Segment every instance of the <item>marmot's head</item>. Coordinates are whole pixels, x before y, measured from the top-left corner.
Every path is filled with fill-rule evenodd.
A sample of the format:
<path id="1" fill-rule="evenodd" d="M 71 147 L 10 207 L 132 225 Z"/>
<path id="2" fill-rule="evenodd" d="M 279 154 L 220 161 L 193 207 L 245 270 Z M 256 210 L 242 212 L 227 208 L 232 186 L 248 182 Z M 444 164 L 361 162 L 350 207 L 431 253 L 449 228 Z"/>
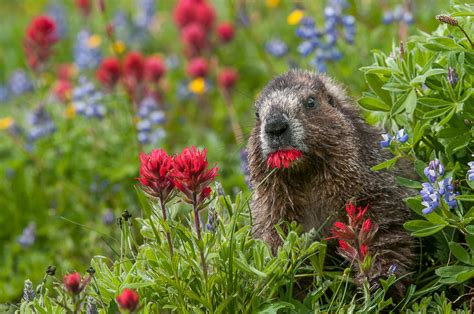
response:
<path id="1" fill-rule="evenodd" d="M 298 159 L 290 168 L 306 171 L 307 166 L 329 162 L 332 157 L 343 158 L 345 154 L 356 154 L 354 145 L 355 139 L 355 119 L 359 119 L 357 112 L 353 107 L 342 89 L 332 82 L 328 77 L 307 71 L 297 70 L 292 70 L 275 78 L 266 85 L 255 103 L 257 120 L 249 144 L 250 158 L 261 165 L 263 161 L 269 162 L 269 158 L 280 152 L 297 152 L 297 156 L 289 154 L 289 158 Z"/>

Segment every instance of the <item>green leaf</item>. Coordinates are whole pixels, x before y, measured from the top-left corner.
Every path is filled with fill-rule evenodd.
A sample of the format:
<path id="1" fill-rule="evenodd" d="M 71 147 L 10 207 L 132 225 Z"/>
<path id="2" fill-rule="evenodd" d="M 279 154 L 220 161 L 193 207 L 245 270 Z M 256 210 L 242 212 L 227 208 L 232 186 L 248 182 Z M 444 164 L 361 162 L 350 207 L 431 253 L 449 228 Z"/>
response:
<path id="1" fill-rule="evenodd" d="M 371 73 L 366 73 L 365 76 L 367 82 L 371 90 L 378 96 L 382 99 L 385 104 L 391 105 L 392 103 L 390 93 L 385 90 L 381 89 L 384 83 L 381 78 L 377 74 Z"/>
<path id="2" fill-rule="evenodd" d="M 411 180 L 403 177 L 397 176 L 396 175 L 396 179 L 397 183 L 403 186 L 414 189 L 421 189 L 422 187 L 421 183 L 417 181 Z"/>
<path id="3" fill-rule="evenodd" d="M 459 273 L 456 277 L 456 281 L 459 283 L 461 283 L 465 281 L 474 277 L 474 269 L 473 267 L 470 271 L 466 271 Z"/>
<path id="4" fill-rule="evenodd" d="M 465 264 L 471 265 L 471 259 L 470 255 L 467 251 L 467 250 L 462 247 L 459 243 L 455 242 L 449 242 L 449 246 L 450 250 L 452 253 L 457 259 Z"/>
<path id="5" fill-rule="evenodd" d="M 399 157 L 400 156 L 397 156 L 393 158 L 385 161 L 379 164 L 372 167 L 371 169 L 372 171 L 376 171 L 391 167 L 391 166 L 395 164 Z"/>
<path id="6" fill-rule="evenodd" d="M 428 77 L 441 74 L 445 74 L 448 72 L 444 69 L 431 69 L 424 73 L 425 78 L 426 77 Z"/>
<path id="7" fill-rule="evenodd" d="M 412 89 L 408 95 L 403 105 L 404 106 L 406 111 L 408 114 L 412 114 L 414 111 L 416 107 L 417 102 L 417 98 L 416 93 L 414 89 Z"/>
<path id="8" fill-rule="evenodd" d="M 390 110 L 390 106 L 386 104 L 381 100 L 377 98 L 365 97 L 362 98 L 358 100 L 359 104 L 365 109 L 371 111 L 388 111 Z"/>
<path id="9" fill-rule="evenodd" d="M 449 107 L 445 107 L 438 109 L 432 110 L 425 113 L 423 116 L 424 119 L 432 119 L 443 116 L 450 110 L 451 110 L 451 106 L 447 106 Z"/>
<path id="10" fill-rule="evenodd" d="M 434 224 L 428 221 L 424 220 L 413 220 L 405 223 L 404 226 L 405 229 L 412 232 L 412 236 L 419 237 L 423 237 L 431 235 L 438 232 L 443 229 L 447 225 L 445 224 Z"/>
<path id="11" fill-rule="evenodd" d="M 468 195 L 457 195 L 456 198 L 457 200 L 464 201 L 474 202 L 474 194 L 470 194 Z"/>
<path id="12" fill-rule="evenodd" d="M 454 265 L 450 266 L 447 266 L 441 267 L 435 270 L 435 272 L 439 277 L 444 278 L 456 278 L 457 275 L 464 272 L 468 272 L 472 270 L 473 270 L 473 268 L 468 266 Z"/>

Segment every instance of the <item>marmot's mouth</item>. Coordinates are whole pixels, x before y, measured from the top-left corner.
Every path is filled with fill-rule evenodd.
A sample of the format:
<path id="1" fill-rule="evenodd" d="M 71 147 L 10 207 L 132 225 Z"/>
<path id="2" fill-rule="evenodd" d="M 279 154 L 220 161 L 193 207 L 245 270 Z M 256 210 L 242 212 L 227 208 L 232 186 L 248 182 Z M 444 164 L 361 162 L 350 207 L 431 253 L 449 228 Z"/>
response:
<path id="1" fill-rule="evenodd" d="M 272 168 L 276 168 L 281 169 L 282 167 L 285 168 L 289 168 L 291 164 L 302 156 L 302 152 L 300 150 L 294 149 L 283 149 L 285 150 L 280 150 L 272 152 L 268 155 L 267 161 L 267 165 Z"/>

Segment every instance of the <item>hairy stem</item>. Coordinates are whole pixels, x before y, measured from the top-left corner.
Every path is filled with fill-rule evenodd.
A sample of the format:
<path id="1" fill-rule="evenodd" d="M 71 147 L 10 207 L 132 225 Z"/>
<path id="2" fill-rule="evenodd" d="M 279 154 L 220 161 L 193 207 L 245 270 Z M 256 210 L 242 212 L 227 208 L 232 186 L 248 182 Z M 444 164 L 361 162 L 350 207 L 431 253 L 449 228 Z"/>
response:
<path id="1" fill-rule="evenodd" d="M 173 256 L 173 246 L 172 244 L 170 232 L 166 231 L 166 235 L 168 243 L 170 254 L 170 256 Z M 165 206 L 165 203 L 164 203 L 162 198 L 160 198 L 160 204 L 164 221 L 166 222 L 167 220 L 167 214 Z"/>
<path id="2" fill-rule="evenodd" d="M 198 208 L 197 199 L 196 193 L 193 193 L 193 204 L 194 220 L 197 236 L 199 241 L 201 241 L 201 230 L 199 216 Z M 207 271 L 207 265 L 205 260 L 204 251 L 200 246 L 198 248 L 200 252 L 201 264 L 206 284 L 207 284 L 207 280 L 208 276 Z"/>

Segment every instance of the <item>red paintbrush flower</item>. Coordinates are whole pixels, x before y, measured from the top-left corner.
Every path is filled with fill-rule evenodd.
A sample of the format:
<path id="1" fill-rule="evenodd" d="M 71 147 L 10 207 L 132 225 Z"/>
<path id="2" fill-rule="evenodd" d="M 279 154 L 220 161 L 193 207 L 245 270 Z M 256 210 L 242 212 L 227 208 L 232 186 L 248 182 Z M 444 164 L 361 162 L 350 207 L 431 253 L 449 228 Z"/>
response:
<path id="1" fill-rule="evenodd" d="M 225 43 L 229 42 L 234 38 L 235 30 L 233 24 L 226 22 L 222 22 L 217 28 L 217 34 L 220 40 Z"/>
<path id="2" fill-rule="evenodd" d="M 209 69 L 207 60 L 206 59 L 198 57 L 199 58 L 195 58 L 190 61 L 187 67 L 187 72 L 190 76 L 194 78 L 197 77 L 205 77 L 207 74 Z"/>
<path id="3" fill-rule="evenodd" d="M 73 86 L 69 80 L 60 79 L 62 80 L 58 80 L 54 85 L 53 90 L 54 97 L 55 95 L 57 99 L 62 102 L 66 102 L 70 97 Z"/>
<path id="4" fill-rule="evenodd" d="M 92 8 L 92 1 L 90 0 L 75 0 L 75 4 L 78 9 L 79 9 L 80 13 L 86 17 L 87 17 L 90 15 Z"/>
<path id="5" fill-rule="evenodd" d="M 96 73 L 96 77 L 101 84 L 107 89 L 109 90 L 113 89 L 120 79 L 121 73 L 121 66 L 119 60 L 115 58 L 106 58 L 102 60 L 102 61 Z"/>
<path id="6" fill-rule="evenodd" d="M 85 280 L 81 282 L 81 276 L 79 273 L 75 272 L 74 273 L 68 274 L 64 276 L 63 281 L 65 287 L 67 291 L 73 294 L 78 294 L 83 291 L 86 286 L 90 282 L 91 278 L 90 276 L 85 279 Z"/>
<path id="7" fill-rule="evenodd" d="M 143 95 L 144 92 L 142 83 L 144 78 L 145 64 L 145 59 L 141 53 L 137 52 L 129 52 L 125 58 L 123 65 L 123 80 L 126 87 L 127 92 L 131 98 L 135 101 L 139 101 Z"/>
<path id="8" fill-rule="evenodd" d="M 357 254 L 357 250 L 352 246 L 347 243 L 347 242 L 343 240 L 339 240 L 339 245 L 338 250 L 339 254 L 351 261 L 356 258 Z"/>
<path id="9" fill-rule="evenodd" d="M 218 82 L 219 86 L 225 90 L 230 90 L 234 87 L 236 82 L 238 78 L 238 74 L 236 70 L 231 68 L 226 68 L 221 71 L 218 76 Z"/>
<path id="10" fill-rule="evenodd" d="M 140 153 L 139 157 L 141 165 L 140 168 L 140 176 L 138 180 L 141 184 L 144 191 L 149 195 L 161 199 L 165 204 L 174 190 L 174 184 L 171 179 L 171 175 L 173 170 L 173 161 L 171 156 L 168 156 L 166 152 L 162 149 L 155 150 L 154 150 L 149 154 Z"/>
<path id="11" fill-rule="evenodd" d="M 175 22 L 180 28 L 182 28 L 192 23 L 198 23 L 207 30 L 210 30 L 215 20 L 215 13 L 213 7 L 208 4 L 202 0 L 180 0 L 177 4 L 175 8 L 173 13 Z"/>
<path id="12" fill-rule="evenodd" d="M 166 72 L 166 67 L 164 62 L 161 57 L 157 56 L 151 56 L 146 59 L 145 66 L 145 79 L 150 82 L 153 83 L 157 83 L 163 76 Z"/>
<path id="13" fill-rule="evenodd" d="M 45 64 L 48 60 L 52 52 L 51 47 L 59 40 L 56 31 L 56 24 L 54 20 L 47 16 L 39 16 L 32 20 L 27 29 L 24 41 L 24 48 L 28 63 L 32 69 L 36 70 Z"/>
<path id="14" fill-rule="evenodd" d="M 207 46 L 207 34 L 205 29 L 200 24 L 196 23 L 191 23 L 184 27 L 181 33 L 181 37 L 183 42 L 193 49 L 198 50 L 198 51 L 203 48 Z"/>
<path id="15" fill-rule="evenodd" d="M 281 150 L 270 153 L 267 159 L 267 165 L 272 168 L 288 168 L 291 164 L 302 156 L 302 152 L 298 150 L 294 149 L 290 149 L 286 150 Z"/>
<path id="16" fill-rule="evenodd" d="M 215 12 L 214 8 L 205 1 L 202 1 L 198 0 L 196 5 L 195 6 L 196 18 L 196 22 L 200 23 L 207 31 L 210 31 L 215 21 Z"/>
<path id="17" fill-rule="evenodd" d="M 119 305 L 121 309 L 126 310 L 133 312 L 137 307 L 139 303 L 139 297 L 138 293 L 130 289 L 126 288 L 125 288 L 119 296 L 117 296 L 116 300 Z"/>
<path id="18" fill-rule="evenodd" d="M 350 202 L 346 204 L 346 211 L 349 218 L 349 223 L 352 225 L 356 225 L 360 223 L 363 219 L 366 212 L 368 208 L 368 206 L 362 209 L 361 205 L 356 208 L 354 204 Z"/>
<path id="19" fill-rule="evenodd" d="M 354 239 L 355 237 L 354 231 L 347 225 L 341 222 L 337 221 L 338 222 L 335 222 L 332 229 L 331 228 L 331 232 L 333 236 L 331 237 L 326 238 L 326 240 L 333 239 L 340 239 L 347 240 L 349 241 Z"/>
<path id="20" fill-rule="evenodd" d="M 363 261 L 368 252 L 368 246 L 366 244 L 362 244 L 360 247 L 359 252 L 360 256 L 360 260 Z"/>
<path id="21" fill-rule="evenodd" d="M 211 182 L 217 175 L 218 168 L 214 166 L 209 169 L 208 166 L 209 165 L 206 157 L 206 150 L 199 151 L 194 147 L 188 148 L 187 146 L 182 152 L 182 153 L 174 157 L 173 162 L 174 170 L 172 173 L 172 180 L 177 188 L 186 196 L 186 201 L 196 205 L 200 204 L 209 196 L 211 191 L 209 185 Z"/>

